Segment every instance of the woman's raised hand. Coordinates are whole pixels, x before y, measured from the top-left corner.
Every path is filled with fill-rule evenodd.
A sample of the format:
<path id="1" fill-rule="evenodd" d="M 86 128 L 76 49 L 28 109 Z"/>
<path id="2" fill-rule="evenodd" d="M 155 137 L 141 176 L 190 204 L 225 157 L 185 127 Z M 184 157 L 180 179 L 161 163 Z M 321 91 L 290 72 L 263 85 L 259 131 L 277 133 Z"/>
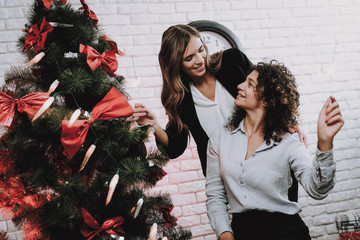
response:
<path id="1" fill-rule="evenodd" d="M 144 105 L 137 103 L 134 105 L 133 114 L 133 118 L 132 120 L 137 122 L 140 125 L 148 125 L 153 128 L 155 137 L 159 143 L 160 143 L 164 146 L 167 147 L 169 143 L 169 140 L 167 134 L 162 128 L 158 122 L 156 116 L 149 111 L 147 109 Z"/>
<path id="2" fill-rule="evenodd" d="M 133 121 L 135 121 L 140 125 L 150 125 L 148 126 L 153 127 L 156 125 L 157 125 L 157 120 L 155 116 L 149 111 L 147 109 L 144 105 L 137 103 L 136 103 L 133 110 Z"/>
<path id="3" fill-rule="evenodd" d="M 298 133 L 300 142 L 304 143 L 306 147 L 308 146 L 307 139 L 307 137 L 303 131 L 298 127 L 289 127 L 288 129 L 290 133 Z"/>
<path id="4" fill-rule="evenodd" d="M 318 147 L 320 151 L 327 151 L 332 149 L 333 138 L 337 134 L 344 124 L 344 121 L 339 107 L 339 103 L 337 101 L 334 97 L 330 96 L 325 103 L 322 108 L 319 114 L 317 129 L 318 135 Z"/>

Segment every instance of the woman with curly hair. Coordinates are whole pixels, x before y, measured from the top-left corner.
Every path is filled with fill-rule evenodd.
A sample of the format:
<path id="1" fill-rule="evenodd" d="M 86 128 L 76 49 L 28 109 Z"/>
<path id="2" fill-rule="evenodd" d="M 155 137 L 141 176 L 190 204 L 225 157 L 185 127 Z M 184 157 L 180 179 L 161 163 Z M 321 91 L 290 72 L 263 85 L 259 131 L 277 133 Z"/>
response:
<path id="1" fill-rule="evenodd" d="M 247 77 L 245 82 L 238 85 L 238 94 L 235 100 L 236 108 L 231 118 L 225 127 L 221 128 L 210 137 L 207 152 L 207 168 L 206 189 L 208 214 L 211 224 L 219 239 L 252 239 L 303 240 L 310 239 L 309 230 L 298 214 L 302 210 L 297 202 L 288 201 L 287 191 L 292 182 L 290 174 L 290 168 L 294 173 L 296 178 L 310 196 L 316 199 L 322 199 L 326 197 L 334 185 L 335 165 L 332 152 L 333 138 L 344 124 L 338 104 L 334 97 L 329 97 L 320 112 L 318 120 L 318 144 L 315 158 L 313 162 L 306 147 L 295 137 L 289 133 L 288 126 L 297 126 L 299 99 L 294 76 L 285 66 L 273 60 L 269 63 L 260 63 L 251 67 L 252 71 Z M 233 216 L 231 224 L 228 213 L 228 207 Z"/>

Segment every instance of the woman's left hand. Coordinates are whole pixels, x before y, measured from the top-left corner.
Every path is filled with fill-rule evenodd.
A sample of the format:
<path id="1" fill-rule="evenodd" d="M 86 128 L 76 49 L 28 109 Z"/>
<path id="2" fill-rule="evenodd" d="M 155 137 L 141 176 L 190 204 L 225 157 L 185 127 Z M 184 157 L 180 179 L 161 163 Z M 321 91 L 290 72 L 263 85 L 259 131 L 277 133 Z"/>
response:
<path id="1" fill-rule="evenodd" d="M 289 132 L 293 134 L 294 133 L 298 133 L 300 142 L 304 143 L 306 147 L 308 146 L 307 141 L 307 137 L 303 131 L 298 127 L 289 127 L 288 130 L 289 128 Z"/>
<path id="2" fill-rule="evenodd" d="M 339 103 L 337 101 L 334 97 L 330 96 L 325 103 L 322 108 L 319 114 L 317 129 L 318 135 L 318 147 L 320 151 L 327 151 L 332 149 L 333 138 L 337 134 L 344 124 L 344 121 L 339 107 Z"/>

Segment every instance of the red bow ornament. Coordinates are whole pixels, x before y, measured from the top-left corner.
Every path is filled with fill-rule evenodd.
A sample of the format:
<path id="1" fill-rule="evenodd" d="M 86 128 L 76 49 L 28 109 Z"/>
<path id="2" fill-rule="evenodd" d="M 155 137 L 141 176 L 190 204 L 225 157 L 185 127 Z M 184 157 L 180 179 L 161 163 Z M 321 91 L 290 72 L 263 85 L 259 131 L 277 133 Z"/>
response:
<path id="1" fill-rule="evenodd" d="M 17 110 L 21 113 L 25 112 L 28 116 L 31 119 L 49 97 L 48 93 L 44 92 L 38 92 L 29 94 L 22 97 L 18 99 L 15 99 L 3 92 L 0 92 L 0 124 L 4 124 L 6 126 L 11 126 L 15 113 L 15 108 L 17 105 Z"/>
<path id="2" fill-rule="evenodd" d="M 81 3 L 83 7 L 79 8 L 79 10 L 84 10 L 84 13 L 90 18 L 92 22 L 94 27 L 96 27 L 97 23 L 98 23 L 98 19 L 95 13 L 95 12 L 92 11 L 88 6 L 85 1 L 86 0 L 80 0 Z"/>
<path id="3" fill-rule="evenodd" d="M 40 50 L 44 49 L 45 42 L 48 34 L 53 31 L 53 28 L 44 18 L 39 29 L 38 24 L 34 24 L 29 30 L 26 37 L 25 42 L 25 44 L 23 50 L 24 51 L 28 48 L 33 46 L 36 45 L 36 52 L 40 51 Z"/>
<path id="4" fill-rule="evenodd" d="M 115 50 L 116 53 L 121 56 L 122 56 L 126 55 L 118 49 L 117 44 L 117 43 L 110 38 L 104 35 L 102 36 L 105 41 L 111 46 L 112 50 Z"/>
<path id="5" fill-rule="evenodd" d="M 118 69 L 118 64 L 115 53 L 115 50 L 112 50 L 104 52 L 100 55 L 95 49 L 90 46 L 85 46 L 81 44 L 80 45 L 79 49 L 80 53 L 88 55 L 87 56 L 87 62 L 89 66 L 92 70 L 95 70 L 99 66 L 109 74 L 109 76 L 113 77 L 115 76 L 114 72 Z"/>
<path id="6" fill-rule="evenodd" d="M 44 5 L 44 9 L 47 11 L 49 11 L 51 4 L 52 1 L 50 0 L 42 0 L 42 1 Z M 55 2 L 61 2 L 62 4 L 66 4 L 67 2 L 67 0 L 52 0 Z"/>
<path id="7" fill-rule="evenodd" d="M 47 12 L 50 8 L 51 4 L 51 0 L 42 0 L 42 1 L 44 5 L 44 8 Z"/>
<path id="8" fill-rule="evenodd" d="M 81 208 L 84 219 L 84 223 L 81 229 L 81 232 L 84 237 L 89 240 L 96 236 L 97 235 L 104 232 L 108 234 L 112 234 L 118 236 L 122 235 L 126 232 L 121 228 L 121 226 L 124 222 L 124 218 L 120 216 L 118 217 L 108 218 L 110 219 L 105 220 L 101 226 L 100 225 L 89 213 L 88 211 L 83 208 Z"/>
<path id="9" fill-rule="evenodd" d="M 62 120 L 62 128 L 61 141 L 64 148 L 63 154 L 71 158 L 75 155 L 80 148 L 84 142 L 91 123 L 98 119 L 103 120 L 111 119 L 113 118 L 129 116 L 133 114 L 133 111 L 128 102 L 125 96 L 124 96 L 113 87 L 107 94 L 93 109 L 91 114 L 92 116 L 90 120 L 76 120 L 69 128 L 68 124 L 68 120 Z"/>
<path id="10" fill-rule="evenodd" d="M 170 214 L 174 207 L 174 206 L 170 207 L 159 207 L 159 209 L 162 213 L 165 221 L 165 226 L 168 227 L 172 226 L 177 220 L 178 219 Z"/>

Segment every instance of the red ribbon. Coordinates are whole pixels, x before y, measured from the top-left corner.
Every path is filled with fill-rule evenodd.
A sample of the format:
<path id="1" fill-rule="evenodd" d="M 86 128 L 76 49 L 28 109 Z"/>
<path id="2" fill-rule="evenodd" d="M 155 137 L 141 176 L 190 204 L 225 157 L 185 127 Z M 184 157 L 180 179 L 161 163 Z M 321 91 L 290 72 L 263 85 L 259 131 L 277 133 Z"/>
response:
<path id="1" fill-rule="evenodd" d="M 89 120 L 76 120 L 72 126 L 68 127 L 68 121 L 63 119 L 62 124 L 62 128 L 61 141 L 65 149 L 64 150 L 63 154 L 72 159 L 84 142 L 89 128 L 89 124 L 93 122 L 98 119 L 103 120 L 111 119 L 112 118 L 128 116 L 132 115 L 133 111 L 128 102 L 125 96 L 120 93 L 113 87 L 107 94 L 93 109 L 92 114 L 92 118 Z"/>
<path id="2" fill-rule="evenodd" d="M 42 1 L 44 5 L 45 10 L 47 10 L 47 12 L 50 8 L 51 4 L 51 0 L 42 0 Z"/>
<path id="3" fill-rule="evenodd" d="M 173 225 L 173 223 L 177 221 L 177 218 L 173 216 L 170 214 L 174 207 L 174 206 L 170 207 L 159 207 L 159 209 L 162 213 L 165 221 L 166 221 L 165 224 L 166 227 L 169 227 Z"/>
<path id="4" fill-rule="evenodd" d="M 107 43 L 109 43 L 109 44 L 112 48 L 113 51 L 114 49 L 116 53 L 121 56 L 122 56 L 126 55 L 118 49 L 117 44 L 117 43 L 110 38 L 104 35 L 102 36 Z"/>
<path id="5" fill-rule="evenodd" d="M 39 29 L 38 24 L 34 24 L 29 30 L 26 37 L 25 42 L 25 44 L 23 50 L 24 51 L 28 48 L 33 46 L 36 45 L 36 52 L 40 51 L 40 50 L 44 49 L 45 42 L 48 34 L 53 31 L 53 28 L 44 18 Z"/>
<path id="6" fill-rule="evenodd" d="M 125 231 L 121 228 L 121 226 L 124 222 L 124 218 L 120 216 L 118 217 L 108 218 L 110 219 L 105 220 L 101 226 L 100 225 L 89 213 L 88 211 L 83 208 L 81 208 L 84 219 L 84 223 L 81 229 L 81 232 L 84 237 L 89 240 L 101 233 L 104 232 L 108 234 L 112 234 L 117 236 L 124 235 Z"/>
<path id="7" fill-rule="evenodd" d="M 44 5 L 44 9 L 47 11 L 49 11 L 51 4 L 52 1 L 50 0 L 42 0 L 42 1 Z M 67 2 L 67 0 L 54 0 L 54 2 L 61 2 L 62 4 L 66 4 Z"/>
<path id="8" fill-rule="evenodd" d="M 21 113 L 25 112 L 28 116 L 31 119 L 49 97 L 49 95 L 45 92 L 38 92 L 29 94 L 22 97 L 18 99 L 15 99 L 3 92 L 0 92 L 0 123 L 6 126 L 11 126 L 15 113 L 15 108 L 17 105 L 17 110 Z"/>
<path id="9" fill-rule="evenodd" d="M 85 46 L 81 44 L 80 45 L 79 49 L 80 53 L 88 55 L 87 56 L 87 62 L 89 66 L 92 70 L 95 70 L 99 66 L 109 74 L 109 76 L 113 77 L 115 76 L 114 72 L 118 69 L 118 64 L 115 53 L 115 50 L 112 50 L 104 52 L 100 55 L 95 49 L 90 46 Z"/>
<path id="10" fill-rule="evenodd" d="M 97 23 L 98 23 L 98 19 L 96 15 L 88 6 L 85 1 L 86 0 L 80 0 L 81 3 L 83 7 L 79 8 L 79 10 L 84 10 L 84 12 L 92 21 L 94 27 L 96 27 Z"/>

